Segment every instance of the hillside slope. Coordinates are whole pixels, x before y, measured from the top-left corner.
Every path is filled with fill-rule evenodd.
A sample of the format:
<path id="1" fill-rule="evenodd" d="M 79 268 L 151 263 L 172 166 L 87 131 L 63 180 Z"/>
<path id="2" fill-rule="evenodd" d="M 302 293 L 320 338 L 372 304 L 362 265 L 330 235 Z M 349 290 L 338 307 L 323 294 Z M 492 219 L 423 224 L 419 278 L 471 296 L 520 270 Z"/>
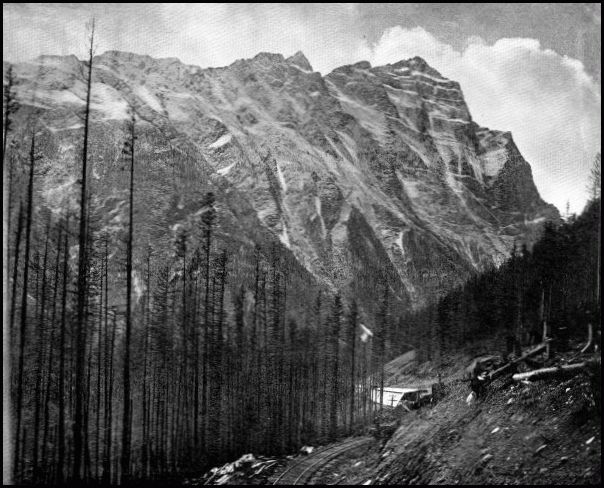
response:
<path id="1" fill-rule="evenodd" d="M 491 385 L 487 397 L 475 404 L 467 405 L 465 400 L 470 390 L 466 385 L 452 386 L 444 399 L 432 409 L 405 417 L 401 426 L 384 447 L 374 473 L 374 483 L 401 484 L 508 484 L 512 483 L 541 484 L 601 484 L 601 434 L 600 417 L 595 409 L 589 372 L 565 380 L 555 379 L 522 383 L 505 383 L 498 381 Z"/>

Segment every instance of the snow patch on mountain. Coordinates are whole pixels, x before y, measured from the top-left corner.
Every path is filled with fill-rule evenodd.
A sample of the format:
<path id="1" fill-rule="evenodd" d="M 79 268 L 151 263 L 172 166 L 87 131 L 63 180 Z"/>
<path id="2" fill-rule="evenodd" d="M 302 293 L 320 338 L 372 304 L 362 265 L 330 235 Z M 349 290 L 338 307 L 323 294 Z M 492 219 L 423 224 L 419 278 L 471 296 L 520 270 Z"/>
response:
<path id="1" fill-rule="evenodd" d="M 284 224 L 283 227 L 282 231 L 279 235 L 279 238 L 282 243 L 289 249 L 291 249 L 291 245 L 290 238 L 288 233 L 287 228 Z"/>
<path id="2" fill-rule="evenodd" d="M 292 67 L 304 73 L 308 74 L 312 73 L 312 70 L 308 70 L 301 67 L 297 65 L 293 64 L 292 63 Z"/>
<path id="3" fill-rule="evenodd" d="M 420 189 L 421 183 L 417 181 L 414 181 L 403 178 L 399 178 L 403 184 L 405 192 L 411 200 L 418 200 L 421 194 Z"/>
<path id="4" fill-rule="evenodd" d="M 44 191 L 44 198 L 53 213 L 60 214 L 65 211 L 65 209 L 75 208 L 75 192 L 73 191 L 73 187 L 77 180 L 76 176 L 71 176 L 66 178 L 63 182 L 57 185 L 49 185 Z"/>
<path id="5" fill-rule="evenodd" d="M 133 290 L 135 294 L 135 304 L 137 304 L 142 296 L 145 290 L 145 287 L 143 282 L 140 278 L 138 272 L 134 270 L 133 273 Z"/>
<path id="6" fill-rule="evenodd" d="M 400 231 L 397 239 L 396 242 L 401 251 L 401 253 L 403 256 L 404 258 L 405 254 L 405 250 L 403 244 L 403 239 L 404 231 Z"/>
<path id="7" fill-rule="evenodd" d="M 117 90 L 107 84 L 94 82 L 96 83 L 92 83 L 91 96 L 91 110 L 99 112 L 103 114 L 105 120 L 128 120 L 130 117 L 129 110 L 129 106 L 127 102 L 120 94 Z"/>
<path id="8" fill-rule="evenodd" d="M 218 170 L 216 172 L 222 176 L 224 176 L 229 173 L 232 168 L 236 165 L 236 161 L 223 168 Z"/>
<path id="9" fill-rule="evenodd" d="M 278 175 L 279 180 L 283 193 L 286 193 L 288 188 L 287 185 L 284 175 L 280 166 L 278 162 L 276 162 L 277 175 Z"/>
<path id="10" fill-rule="evenodd" d="M 163 109 L 159 100 L 151 92 L 146 85 L 140 85 L 135 88 L 135 92 L 137 96 L 143 100 L 147 105 L 155 111 L 159 113 L 163 113 Z"/>
<path id="11" fill-rule="evenodd" d="M 227 133 L 218 138 L 216 141 L 208 145 L 208 148 L 213 149 L 217 149 L 222 147 L 229 143 L 232 139 L 232 135 L 231 133 Z"/>
<path id="12" fill-rule="evenodd" d="M 85 101 L 80 98 L 76 95 L 70 91 L 66 90 L 38 90 L 35 95 L 36 98 L 42 101 L 49 101 L 56 104 L 63 104 L 84 105 Z"/>
<path id="13" fill-rule="evenodd" d="M 323 238 L 327 235 L 325 223 L 322 215 L 321 208 L 321 199 L 317 196 L 315 196 L 314 199 L 316 216 L 320 219 Z"/>
<path id="14" fill-rule="evenodd" d="M 330 80 L 326 80 L 330 91 L 333 95 L 340 103 L 344 111 L 348 113 L 354 117 L 360 125 L 373 134 L 380 141 L 385 140 L 386 136 L 386 125 L 383 114 L 373 106 L 363 104 L 342 93 Z"/>
<path id="15" fill-rule="evenodd" d="M 496 176 L 502 168 L 507 160 L 507 152 L 505 148 L 497 148 L 499 149 L 492 150 L 482 155 L 483 166 L 485 175 L 492 177 Z"/>
<path id="16" fill-rule="evenodd" d="M 524 221 L 525 225 L 534 225 L 539 224 L 545 222 L 545 217 L 540 217 L 530 220 L 526 220 Z"/>

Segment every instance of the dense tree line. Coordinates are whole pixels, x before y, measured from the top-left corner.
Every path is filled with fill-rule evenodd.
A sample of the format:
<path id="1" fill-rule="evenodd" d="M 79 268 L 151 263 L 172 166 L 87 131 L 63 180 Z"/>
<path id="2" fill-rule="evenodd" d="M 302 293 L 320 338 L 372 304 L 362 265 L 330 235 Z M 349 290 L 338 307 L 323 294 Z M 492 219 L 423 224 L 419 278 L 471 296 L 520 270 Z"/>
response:
<path id="1" fill-rule="evenodd" d="M 554 339 L 554 345 L 563 348 L 569 339 L 582 339 L 587 337 L 587 323 L 600 324 L 600 215 L 599 176 L 597 181 L 592 183 L 590 200 L 581 214 L 556 223 L 546 221 L 541 237 L 531 248 L 514 246 L 511 257 L 499 267 L 475 276 L 466 283 L 451 291 L 437 301 L 421 309 L 402 316 L 395 341 L 399 352 L 415 346 L 425 359 L 438 359 L 439 353 L 449 351 L 476 342 L 491 341 L 494 350 L 505 355 L 528 343 L 542 340 L 544 327 L 548 336 Z M 596 176 L 599 171 L 599 157 L 596 161 L 598 170 L 593 170 Z"/>
<path id="2" fill-rule="evenodd" d="M 108 226 L 105 203 L 96 193 L 100 184 L 91 178 L 90 96 L 93 37 L 84 76 L 87 88 L 79 168 L 79 199 L 76 207 L 49 208 L 43 195 L 44 176 L 55 162 L 46 153 L 53 137 L 37 123 L 37 109 L 31 107 L 25 131 L 11 132 L 11 121 L 18 108 L 12 99 L 5 100 L 5 144 L 9 177 L 8 240 L 12 410 L 15 416 L 12 447 L 14 480 L 38 483 L 92 481 L 114 483 L 192 474 L 246 452 L 278 454 L 292 451 L 307 443 L 325 442 L 364 428 L 373 412 L 369 389 L 383 384 L 384 351 L 389 320 L 388 285 L 377 318 L 366 317 L 353 300 L 316 284 L 312 310 L 301 320 L 299 298 L 287 257 L 278 241 L 256 246 L 251 263 L 244 263 L 215 236 L 221 217 L 214 193 L 207 190 L 200 201 L 199 218 L 193 228 L 175 227 L 170 250 L 137 242 L 137 184 L 143 172 L 137 167 L 139 121 L 134 106 L 123 130 L 117 159 L 121 165 L 126 195 L 117 207 L 126 209 L 116 231 Z M 373 337 L 360 338 L 361 320 L 376 326 Z M 250 280 L 231 281 L 243 265 L 253 270 Z"/>
<path id="3" fill-rule="evenodd" d="M 131 251 L 130 245 L 115 247 L 94 221 L 95 211 L 91 209 L 87 226 L 86 285 L 82 342 L 78 341 L 77 312 L 77 261 L 70 255 L 78 240 L 73 218 L 51 216 L 47 211 L 31 218 L 30 231 L 20 232 L 24 243 L 20 266 L 14 256 L 15 295 L 22 300 L 13 302 L 13 394 L 19 430 L 15 435 L 15 478 L 22 481 L 53 482 L 76 479 L 123 482 L 128 479 L 159 478 L 195 472 L 248 451 L 271 454 L 290 452 L 304 444 L 328 441 L 356 430 L 370 419 L 369 388 L 384 378 L 366 381 L 371 367 L 380 372 L 380 353 L 359 339 L 358 312 L 353 301 L 347 308 L 340 296 L 319 292 L 315 308 L 316 323 L 300 324 L 288 311 L 288 278 L 277 247 L 256 250 L 254 288 L 238 287 L 226 312 L 225 291 L 230 271 L 228 254 L 211 239 L 213 196 L 207 194 L 203 233 L 209 238 L 196 245 L 182 233 L 176 240 L 173 260 L 147 249 L 147 260 L 132 265 L 146 285 L 138 300 L 127 284 L 132 271 L 128 256 L 110 256 L 110 252 Z M 78 348 L 82 346 L 82 414 L 76 417 Z M 77 420 L 81 426 L 81 463 L 79 472 L 73 472 L 77 453 L 73 428 Z M 125 292 L 126 305 L 112 301 L 112 294 Z M 16 251 L 15 233 L 11 250 Z"/>

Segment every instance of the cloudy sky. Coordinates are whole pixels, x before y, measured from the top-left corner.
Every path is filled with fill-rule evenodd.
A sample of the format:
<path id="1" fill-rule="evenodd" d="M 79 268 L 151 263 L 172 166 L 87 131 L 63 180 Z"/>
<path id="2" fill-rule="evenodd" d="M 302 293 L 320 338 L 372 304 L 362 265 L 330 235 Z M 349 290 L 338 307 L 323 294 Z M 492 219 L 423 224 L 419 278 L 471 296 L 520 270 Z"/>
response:
<path id="1" fill-rule="evenodd" d="M 519 148 L 532 167 L 535 181 L 543 198 L 564 212 L 568 200 L 572 211 L 579 212 L 585 205 L 589 172 L 596 153 L 600 151 L 601 123 L 601 6 L 597 4 L 196 4 L 3 4 L 3 59 L 14 62 L 28 60 L 40 54 L 74 54 L 84 58 L 87 20 L 93 15 L 97 18 L 98 53 L 113 49 L 161 57 L 177 57 L 186 63 L 204 67 L 228 65 L 237 59 L 251 57 L 261 51 L 278 52 L 288 56 L 299 50 L 303 51 L 315 69 L 324 74 L 341 65 L 366 60 L 377 66 L 419 55 L 446 77 L 459 81 L 475 122 L 488 127 L 511 131 Z"/>

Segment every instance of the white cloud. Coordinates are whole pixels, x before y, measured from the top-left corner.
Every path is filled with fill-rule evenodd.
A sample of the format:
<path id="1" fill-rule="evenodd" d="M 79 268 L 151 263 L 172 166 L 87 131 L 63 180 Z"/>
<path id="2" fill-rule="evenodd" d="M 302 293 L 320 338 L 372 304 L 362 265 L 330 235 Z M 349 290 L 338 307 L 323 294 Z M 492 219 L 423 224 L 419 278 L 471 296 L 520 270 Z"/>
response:
<path id="1" fill-rule="evenodd" d="M 280 53 L 288 57 L 301 49 L 311 61 L 315 69 L 325 73 L 338 66 L 355 61 L 354 56 L 363 37 L 362 29 L 356 28 L 359 20 L 356 4 L 173 4 L 160 4 L 52 4 L 46 5 L 8 4 L 4 10 L 3 22 L 4 58 L 13 61 L 24 61 L 41 54 L 73 54 L 83 58 L 86 54 L 86 23 L 93 15 L 97 21 L 97 53 L 112 50 L 130 51 L 155 57 L 177 57 L 186 63 L 206 67 L 226 66 L 237 59 L 252 57 L 262 51 Z"/>
<path id="2" fill-rule="evenodd" d="M 358 57 L 367 59 L 374 65 L 386 64 L 419 55 L 444 76 L 459 82 L 473 117 L 477 123 L 494 129 L 511 131 L 520 150 L 532 167 L 535 182 L 543 198 L 564 211 L 568 199 L 572 210 L 580 212 L 587 198 L 586 187 L 589 172 L 596 152 L 600 151 L 601 123 L 601 87 L 586 72 L 581 62 L 541 47 L 538 40 L 523 38 L 500 39 L 491 46 L 478 37 L 469 38 L 461 53 L 420 27 L 406 30 L 398 26 L 385 31 L 375 46 L 364 44 L 358 47 Z"/>
<path id="3" fill-rule="evenodd" d="M 480 124 L 496 129 L 511 131 L 522 153 L 532 166 L 535 180 L 542 197 L 563 210 L 568 199 L 572 210 L 580 211 L 586 199 L 585 187 L 593 158 L 600 147 L 600 87 L 585 70 L 581 62 L 542 47 L 537 39 L 517 38 L 502 38 L 490 46 L 477 36 L 468 37 L 462 50 L 452 47 L 421 27 L 407 28 L 397 26 L 386 29 L 375 44 L 368 43 L 367 36 L 376 18 L 363 13 L 357 4 L 76 4 L 6 4 L 3 17 L 4 60 L 20 61 L 42 54 L 74 54 L 85 57 L 86 21 L 94 14 L 97 19 L 97 53 L 112 49 L 151 55 L 155 57 L 178 57 L 185 63 L 208 67 L 228 65 L 237 59 L 251 57 L 262 51 L 276 52 L 288 56 L 302 49 L 314 68 L 324 74 L 339 66 L 365 60 L 378 65 L 419 55 L 445 76 L 460 83 L 473 117 Z"/>

